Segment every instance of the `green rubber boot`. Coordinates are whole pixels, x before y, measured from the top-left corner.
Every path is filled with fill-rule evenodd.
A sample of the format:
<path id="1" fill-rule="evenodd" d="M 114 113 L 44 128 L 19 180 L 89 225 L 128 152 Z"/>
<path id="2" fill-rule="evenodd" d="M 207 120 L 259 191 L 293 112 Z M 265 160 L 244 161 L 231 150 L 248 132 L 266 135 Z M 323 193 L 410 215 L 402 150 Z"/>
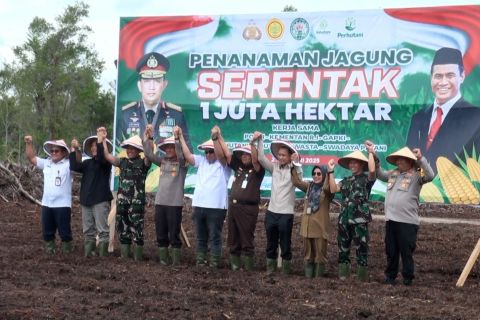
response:
<path id="1" fill-rule="evenodd" d="M 214 268 L 218 268 L 220 267 L 220 263 L 221 257 L 220 255 L 211 255 L 210 258 L 210 266 Z"/>
<path id="2" fill-rule="evenodd" d="M 282 263 L 282 272 L 287 275 L 291 273 L 291 261 L 287 260 L 283 260 Z"/>
<path id="3" fill-rule="evenodd" d="M 243 264 L 245 270 L 248 271 L 253 271 L 254 269 L 255 262 L 254 260 L 254 256 L 242 256 Z"/>
<path id="4" fill-rule="evenodd" d="M 241 263 L 240 256 L 235 255 L 231 254 L 230 257 L 230 262 L 231 270 L 236 271 L 240 269 Z"/>
<path id="5" fill-rule="evenodd" d="M 66 254 L 70 254 L 73 250 L 73 242 L 71 241 L 67 241 L 69 242 L 62 242 L 62 253 Z"/>
<path id="6" fill-rule="evenodd" d="M 196 265 L 199 266 L 205 266 L 207 264 L 206 257 L 207 256 L 206 252 L 197 252 L 196 257 Z"/>
<path id="7" fill-rule="evenodd" d="M 326 273 L 326 269 L 325 264 L 321 263 L 316 263 L 315 265 L 315 269 L 314 276 L 317 277 L 325 277 Z"/>
<path id="8" fill-rule="evenodd" d="M 95 249 L 96 244 L 95 241 L 85 241 L 84 244 L 84 256 L 86 257 L 95 256 Z"/>
<path id="9" fill-rule="evenodd" d="M 172 266 L 175 266 L 180 265 L 181 259 L 181 248 L 171 248 L 171 258 Z"/>
<path id="10" fill-rule="evenodd" d="M 51 255 L 55 254 L 56 251 L 55 246 L 55 241 L 53 240 L 49 241 L 45 241 L 45 249 L 47 254 L 51 254 Z"/>
<path id="11" fill-rule="evenodd" d="M 267 258 L 266 266 L 266 270 L 267 274 L 273 274 L 276 268 L 276 260 L 274 259 L 269 259 Z"/>
<path id="12" fill-rule="evenodd" d="M 170 263 L 170 259 L 168 249 L 167 247 L 159 247 L 158 251 L 159 261 L 160 264 L 165 266 L 169 264 Z"/>
<path id="13" fill-rule="evenodd" d="M 108 241 L 100 241 L 98 247 L 98 253 L 100 257 L 107 257 L 109 255 L 108 252 L 108 245 L 109 245 Z"/>
<path id="14" fill-rule="evenodd" d="M 357 279 L 362 282 L 366 282 L 368 279 L 368 275 L 367 266 L 358 266 L 357 269 Z"/>
<path id="15" fill-rule="evenodd" d="M 120 249 L 121 257 L 124 258 L 128 258 L 130 257 L 130 253 L 131 245 L 129 244 L 120 244 Z"/>
<path id="16" fill-rule="evenodd" d="M 305 277 L 309 278 L 313 278 L 314 276 L 315 268 L 315 264 L 311 262 L 306 261 L 304 265 L 304 267 Z"/>
<path id="17" fill-rule="evenodd" d="M 350 277 L 350 264 L 346 263 L 340 263 L 339 266 L 339 279 L 341 280 L 345 280 Z"/>
<path id="18" fill-rule="evenodd" d="M 134 260 L 137 261 L 142 261 L 143 259 L 143 246 L 141 245 L 136 245 L 134 249 Z"/>

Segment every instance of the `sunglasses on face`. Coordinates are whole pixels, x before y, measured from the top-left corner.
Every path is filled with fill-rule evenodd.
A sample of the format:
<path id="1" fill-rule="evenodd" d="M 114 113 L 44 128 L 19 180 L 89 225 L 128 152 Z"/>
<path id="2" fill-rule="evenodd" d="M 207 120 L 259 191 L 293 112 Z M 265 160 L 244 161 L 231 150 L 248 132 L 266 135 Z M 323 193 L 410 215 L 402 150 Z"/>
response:
<path id="1" fill-rule="evenodd" d="M 322 176 L 322 173 L 320 172 L 313 172 L 313 176 Z"/>
<path id="2" fill-rule="evenodd" d="M 205 149 L 205 154 L 208 155 L 209 154 L 213 154 L 214 152 L 214 150 L 208 149 L 206 151 Z"/>
<path id="3" fill-rule="evenodd" d="M 52 149 L 51 152 L 52 154 L 59 153 L 63 150 L 59 149 Z"/>

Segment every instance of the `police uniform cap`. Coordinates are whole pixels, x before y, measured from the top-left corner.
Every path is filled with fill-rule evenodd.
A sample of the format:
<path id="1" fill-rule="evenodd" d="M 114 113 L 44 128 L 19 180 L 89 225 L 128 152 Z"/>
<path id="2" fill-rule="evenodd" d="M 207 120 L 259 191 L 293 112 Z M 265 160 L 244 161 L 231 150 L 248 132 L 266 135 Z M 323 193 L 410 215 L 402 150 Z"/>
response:
<path id="1" fill-rule="evenodd" d="M 434 65 L 436 65 L 455 64 L 461 66 L 459 67 L 463 68 L 463 60 L 461 51 L 457 49 L 453 48 L 445 47 L 443 47 L 436 51 L 432 64 L 432 69 Z"/>
<path id="2" fill-rule="evenodd" d="M 168 72 L 170 64 L 167 58 L 163 55 L 159 53 L 155 52 L 151 52 L 144 55 L 137 63 L 136 70 L 139 74 L 141 78 L 145 79 L 162 78 L 164 74 Z"/>

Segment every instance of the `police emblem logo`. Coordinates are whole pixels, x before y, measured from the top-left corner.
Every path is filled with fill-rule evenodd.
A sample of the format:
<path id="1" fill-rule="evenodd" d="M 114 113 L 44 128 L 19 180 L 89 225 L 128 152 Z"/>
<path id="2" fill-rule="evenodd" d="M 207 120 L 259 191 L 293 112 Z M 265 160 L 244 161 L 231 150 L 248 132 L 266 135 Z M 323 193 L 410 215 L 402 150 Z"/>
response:
<path id="1" fill-rule="evenodd" d="M 152 55 L 148 58 L 147 62 L 147 66 L 150 68 L 156 68 L 158 66 L 158 62 L 154 55 Z"/>
<path id="2" fill-rule="evenodd" d="M 268 37 L 272 40 L 278 40 L 283 37 L 285 27 L 282 21 L 278 19 L 274 18 L 267 23 L 266 28 L 267 33 Z"/>
<path id="3" fill-rule="evenodd" d="M 262 35 L 261 31 L 260 30 L 255 24 L 253 21 L 250 21 L 248 25 L 245 27 L 242 35 L 245 40 L 260 40 Z"/>
<path id="4" fill-rule="evenodd" d="M 139 118 L 135 112 L 133 112 L 131 117 L 128 119 L 132 120 L 130 122 L 134 123 L 138 122 Z"/>
<path id="5" fill-rule="evenodd" d="M 301 40 L 305 39 L 308 35 L 310 31 L 310 27 L 308 22 L 305 19 L 301 18 L 297 18 L 292 21 L 292 22 L 290 26 L 290 32 L 292 36 L 295 40 Z"/>

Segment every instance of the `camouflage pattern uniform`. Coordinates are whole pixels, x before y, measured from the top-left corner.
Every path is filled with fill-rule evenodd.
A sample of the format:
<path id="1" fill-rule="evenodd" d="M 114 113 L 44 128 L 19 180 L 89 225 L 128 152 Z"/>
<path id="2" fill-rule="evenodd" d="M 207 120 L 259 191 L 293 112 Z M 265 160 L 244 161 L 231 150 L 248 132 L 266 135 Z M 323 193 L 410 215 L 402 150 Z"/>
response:
<path id="1" fill-rule="evenodd" d="M 342 203 L 338 223 L 338 234 L 337 239 L 339 250 L 339 263 L 350 263 L 350 247 L 352 239 L 357 247 L 356 253 L 357 259 L 357 264 L 361 266 L 368 266 L 368 241 L 369 239 L 368 224 L 372 219 L 370 212 L 368 200 L 374 181 L 368 181 L 368 175 L 361 174 L 344 178 L 341 182 Z"/>
<path id="2" fill-rule="evenodd" d="M 133 235 L 133 241 L 138 245 L 144 245 L 144 236 L 143 232 L 144 226 L 145 185 L 146 176 L 150 166 L 146 166 L 142 158 L 138 157 L 134 159 L 121 158 L 119 168 L 120 168 L 119 185 L 117 203 L 116 225 L 119 238 L 121 244 L 131 244 Z"/>

